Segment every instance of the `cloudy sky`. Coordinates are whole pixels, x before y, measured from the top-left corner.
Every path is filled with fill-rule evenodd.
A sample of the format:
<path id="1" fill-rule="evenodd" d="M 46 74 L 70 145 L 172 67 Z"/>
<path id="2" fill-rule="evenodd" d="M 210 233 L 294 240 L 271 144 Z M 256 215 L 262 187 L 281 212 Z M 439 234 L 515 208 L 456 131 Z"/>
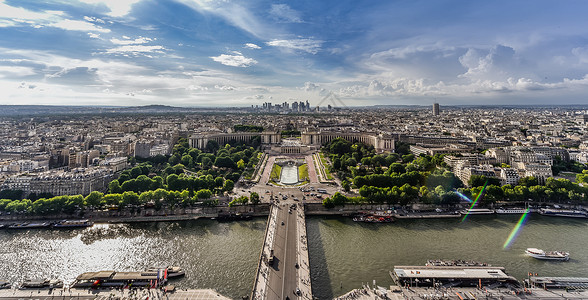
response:
<path id="1" fill-rule="evenodd" d="M 392 0 L 388 1 L 312 0 L 284 1 L 236 0 L 0 0 L 0 104 L 107 105 L 244 106 L 306 99 L 315 105 L 338 97 L 348 106 L 382 104 L 406 104 L 429 105 L 434 101 L 444 104 L 588 104 L 588 2 L 561 0 L 504 1 Z"/>

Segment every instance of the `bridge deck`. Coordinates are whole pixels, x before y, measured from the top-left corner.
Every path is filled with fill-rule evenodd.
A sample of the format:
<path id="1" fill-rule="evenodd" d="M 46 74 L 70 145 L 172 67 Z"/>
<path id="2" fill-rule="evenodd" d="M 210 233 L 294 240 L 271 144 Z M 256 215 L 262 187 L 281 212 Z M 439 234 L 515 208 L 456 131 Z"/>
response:
<path id="1" fill-rule="evenodd" d="M 303 206 L 299 204 L 283 202 L 272 207 L 268 220 L 268 224 L 258 271 L 252 294 L 252 299 L 312 299 L 306 233 L 306 227 Z M 273 250 L 273 263 L 269 262 Z"/>

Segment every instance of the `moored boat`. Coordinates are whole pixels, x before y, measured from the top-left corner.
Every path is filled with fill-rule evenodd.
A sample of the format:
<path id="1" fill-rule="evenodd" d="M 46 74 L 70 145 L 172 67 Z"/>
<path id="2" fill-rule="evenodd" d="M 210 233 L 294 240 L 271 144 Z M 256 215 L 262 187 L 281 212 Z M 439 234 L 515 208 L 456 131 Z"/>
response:
<path id="1" fill-rule="evenodd" d="M 461 211 L 460 213 L 466 215 L 464 214 L 475 215 L 483 215 L 494 214 L 495 212 L 495 211 L 491 209 L 477 208 L 473 208 L 471 209 L 466 209 Z"/>
<path id="2" fill-rule="evenodd" d="M 489 264 L 475 261 L 459 260 L 442 260 L 438 259 L 436 260 L 428 260 L 425 266 L 454 266 L 475 267 L 485 267 L 492 266 Z"/>
<path id="3" fill-rule="evenodd" d="M 9 225 L 5 228 L 12 229 L 29 229 L 42 228 L 46 228 L 50 226 L 51 225 L 49 222 L 35 223 L 23 222 L 25 223 L 17 223 Z"/>
<path id="4" fill-rule="evenodd" d="M 547 208 L 543 208 L 539 210 L 539 214 L 546 216 L 568 217 L 579 218 L 587 218 L 588 216 L 588 215 L 585 211 L 581 210 L 563 209 Z"/>
<path id="5" fill-rule="evenodd" d="M 525 252 L 525 254 L 534 258 L 543 260 L 547 260 L 568 261 L 569 259 L 569 254 L 568 252 L 558 251 L 545 251 L 540 249 L 534 248 L 527 248 Z"/>
<path id="6" fill-rule="evenodd" d="M 62 281 L 58 279 L 50 279 L 32 280 L 28 279 L 21 283 L 19 289 L 46 289 L 59 288 L 63 287 L 63 281 Z"/>
<path id="7" fill-rule="evenodd" d="M 392 216 L 386 215 L 365 214 L 362 214 L 354 217 L 353 216 L 353 221 L 357 222 L 376 223 L 389 223 L 394 221 L 394 219 Z"/>
<path id="8" fill-rule="evenodd" d="M 185 271 L 181 268 L 176 266 L 170 266 L 166 267 L 152 267 L 148 269 L 147 268 L 147 272 L 156 272 L 161 269 L 166 270 L 167 270 L 167 278 L 172 279 L 184 276 L 185 275 Z"/>
<path id="9" fill-rule="evenodd" d="M 531 210 L 530 209 L 522 208 L 502 208 L 502 207 L 495 210 L 496 214 L 521 214 L 529 212 L 531 212 Z"/>
<path id="10" fill-rule="evenodd" d="M 69 228 L 84 227 L 88 227 L 93 225 L 93 222 L 90 221 L 86 219 L 83 220 L 64 220 L 53 224 L 54 229 L 55 228 Z"/>

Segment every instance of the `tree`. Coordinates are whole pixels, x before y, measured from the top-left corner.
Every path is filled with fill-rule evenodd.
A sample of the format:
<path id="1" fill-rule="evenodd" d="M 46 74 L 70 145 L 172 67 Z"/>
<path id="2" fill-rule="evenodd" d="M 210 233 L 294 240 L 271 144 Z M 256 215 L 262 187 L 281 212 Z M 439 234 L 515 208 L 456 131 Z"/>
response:
<path id="1" fill-rule="evenodd" d="M 329 152 L 335 154 L 342 155 L 351 151 L 351 143 L 344 139 L 340 138 L 337 138 L 332 141 L 331 142 L 329 148 Z"/>
<path id="2" fill-rule="evenodd" d="M 114 194 L 122 192 L 122 190 L 119 181 L 115 179 L 109 183 L 109 192 L 112 194 Z"/>
<path id="3" fill-rule="evenodd" d="M 259 194 L 255 192 L 251 192 L 249 198 L 251 203 L 255 205 L 260 203 L 260 196 Z"/>
<path id="4" fill-rule="evenodd" d="M 348 200 L 345 196 L 338 192 L 336 192 L 332 197 L 333 204 L 336 206 L 344 205 Z"/>
<path id="5" fill-rule="evenodd" d="M 214 179 L 214 184 L 216 188 L 220 188 L 223 187 L 224 183 L 224 178 L 219 176 Z"/>
<path id="6" fill-rule="evenodd" d="M 211 152 L 216 152 L 220 147 L 218 143 L 214 140 L 209 140 L 206 145 L 205 147 L 206 151 Z"/>
<path id="7" fill-rule="evenodd" d="M 104 194 L 98 191 L 93 191 L 84 199 L 85 205 L 90 207 L 95 208 L 99 207 L 101 201 Z"/>
<path id="8" fill-rule="evenodd" d="M 527 176 L 529 177 L 524 177 L 519 179 L 518 185 L 520 185 L 528 187 L 539 185 L 539 182 L 537 178 L 533 176 Z"/>
<path id="9" fill-rule="evenodd" d="M 122 194 L 122 199 L 121 206 L 133 205 L 137 205 L 140 203 L 138 194 L 132 191 L 127 191 Z"/>
<path id="10" fill-rule="evenodd" d="M 210 190 L 206 189 L 201 189 L 203 190 L 199 190 L 196 194 L 196 197 L 199 199 L 207 199 L 211 197 L 212 196 L 212 192 Z"/>
<path id="11" fill-rule="evenodd" d="M 188 167 L 191 168 L 193 167 L 193 157 L 187 154 L 183 156 L 182 155 L 181 162 L 183 165 Z"/>
<path id="12" fill-rule="evenodd" d="M 237 165 L 237 168 L 242 169 L 245 167 L 245 161 L 243 159 L 241 159 L 239 160 L 238 161 L 236 165 Z"/>
<path id="13" fill-rule="evenodd" d="M 168 163 L 169 161 L 170 165 L 175 165 L 179 163 L 180 163 L 181 159 L 178 155 L 173 155 L 169 158 Z"/>
<path id="14" fill-rule="evenodd" d="M 402 161 L 403 163 L 407 163 L 413 161 L 415 157 L 414 154 L 407 154 L 402 156 Z"/>
<path id="15" fill-rule="evenodd" d="M 236 166 L 232 159 L 231 158 L 227 156 L 222 156 L 224 157 L 217 157 L 214 163 L 215 166 L 220 167 L 231 168 L 235 168 Z"/>
<path id="16" fill-rule="evenodd" d="M 223 190 L 228 191 L 226 192 L 231 192 L 233 190 L 234 186 L 234 182 L 232 180 L 228 179 L 224 182 Z"/>
<path id="17" fill-rule="evenodd" d="M 351 191 L 350 190 L 350 184 L 347 180 L 343 180 L 341 184 L 343 189 L 347 192 Z"/>
<path id="18" fill-rule="evenodd" d="M 400 163 L 392 163 L 389 167 L 389 171 L 392 173 L 399 173 L 397 174 L 405 173 L 406 171 L 404 166 Z"/>
<path id="19" fill-rule="evenodd" d="M 201 159 L 202 168 L 207 169 L 211 167 L 212 165 L 212 161 L 208 156 L 207 158 L 206 156 Z"/>

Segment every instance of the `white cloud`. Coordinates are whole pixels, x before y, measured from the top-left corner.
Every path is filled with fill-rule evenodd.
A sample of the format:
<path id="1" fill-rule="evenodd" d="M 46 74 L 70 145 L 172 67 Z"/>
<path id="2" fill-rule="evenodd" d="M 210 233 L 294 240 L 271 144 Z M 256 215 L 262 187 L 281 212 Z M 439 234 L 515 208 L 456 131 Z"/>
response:
<path id="1" fill-rule="evenodd" d="M 99 32 L 106 33 L 110 32 L 110 29 L 100 27 L 88 22 L 75 20 L 62 20 L 55 23 L 47 24 L 47 26 L 54 27 L 66 30 L 83 31 L 94 31 Z"/>
<path id="2" fill-rule="evenodd" d="M 101 38 L 100 37 L 100 35 L 98 34 L 93 33 L 89 32 L 90 33 L 87 33 L 89 37 L 97 39 Z"/>
<path id="3" fill-rule="evenodd" d="M 260 21 L 257 16 L 246 7 L 235 2 L 222 0 L 218 1 L 212 0 L 177 0 L 202 13 L 208 13 L 216 15 L 226 20 L 233 25 L 249 33 L 258 38 L 267 40 L 274 36 L 277 36 L 277 30 L 270 25 Z M 246 4 L 247 0 L 240 3 Z"/>
<path id="4" fill-rule="evenodd" d="M 214 57 L 210 57 L 211 59 L 224 65 L 236 67 L 248 67 L 257 63 L 257 61 L 251 58 L 244 57 L 243 55 L 233 55 L 221 54 L 221 55 Z"/>
<path id="5" fill-rule="evenodd" d="M 127 45 L 142 44 L 147 43 L 154 40 L 156 39 L 153 39 L 145 37 L 140 37 L 133 40 L 131 40 L 127 37 L 125 36 L 123 40 L 113 38 L 110 40 L 113 44 L 120 45 Z"/>
<path id="6" fill-rule="evenodd" d="M 245 45 L 244 43 L 244 48 L 253 49 L 261 49 L 261 47 L 255 44 L 251 43 L 246 43 Z"/>
<path id="7" fill-rule="evenodd" d="M 85 3 L 96 5 L 99 4 L 105 5 L 110 11 L 109 15 L 113 17 L 123 17 L 129 13 L 133 5 L 142 0 L 78 0 Z"/>
<path id="8" fill-rule="evenodd" d="M 300 16 L 299 12 L 293 9 L 286 4 L 272 4 L 271 8 L 269 12 L 272 17 L 278 22 L 293 23 L 301 23 L 303 22 Z"/>
<path id="9" fill-rule="evenodd" d="M 88 21 L 89 22 L 96 22 L 100 23 L 105 24 L 105 21 L 101 19 L 93 17 L 85 16 L 84 15 L 84 20 Z"/>
<path id="10" fill-rule="evenodd" d="M 26 26 L 30 26 L 34 28 L 49 27 L 53 27 L 68 30 L 81 31 L 100 32 L 108 33 L 110 30 L 86 21 L 65 19 L 63 11 L 55 11 L 49 10 L 42 12 L 37 12 L 18 7 L 14 7 L 6 4 L 2 1 L 0 1 L 0 27 Z M 100 20 L 85 16 L 84 19 L 94 21 Z"/>
<path id="11" fill-rule="evenodd" d="M 106 53 L 113 54 L 130 54 L 135 55 L 149 53 L 157 53 L 161 54 L 164 53 L 165 48 L 163 46 L 157 45 L 152 46 L 140 45 L 125 45 L 120 47 L 112 48 L 107 50 Z"/>
<path id="12" fill-rule="evenodd" d="M 273 40 L 265 44 L 272 46 L 295 50 L 298 50 L 313 54 L 316 54 L 321 48 L 321 44 L 324 42 L 320 40 L 306 39 L 294 39 L 290 40 Z"/>
<path id="13" fill-rule="evenodd" d="M 22 77 L 27 76 L 34 75 L 36 74 L 33 68 L 29 67 L 17 66 L 0 66 L 0 78 L 7 78 Z"/>

